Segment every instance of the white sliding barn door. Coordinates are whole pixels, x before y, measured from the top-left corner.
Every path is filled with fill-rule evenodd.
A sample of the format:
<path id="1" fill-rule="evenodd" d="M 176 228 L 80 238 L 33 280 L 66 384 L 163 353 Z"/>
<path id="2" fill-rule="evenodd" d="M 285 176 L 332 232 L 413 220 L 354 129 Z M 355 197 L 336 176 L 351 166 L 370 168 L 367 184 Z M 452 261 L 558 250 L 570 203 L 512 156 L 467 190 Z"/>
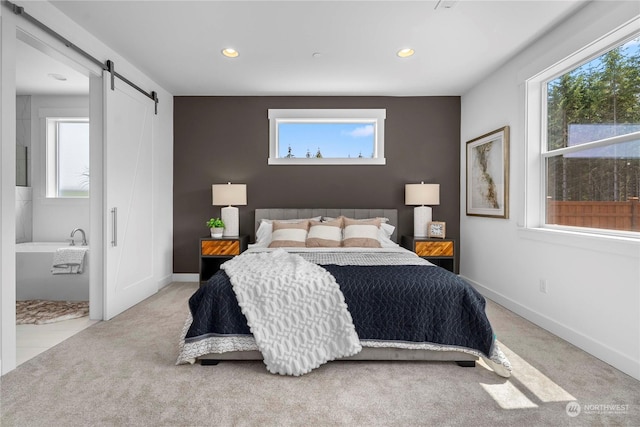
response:
<path id="1" fill-rule="evenodd" d="M 104 130 L 105 174 L 104 178 L 105 204 L 105 291 L 104 318 L 108 320 L 157 292 L 157 286 L 153 279 L 153 251 L 152 172 L 152 133 L 154 116 L 154 102 L 120 80 L 115 79 L 115 90 L 111 90 L 111 75 L 105 71 L 103 75 L 104 86 Z"/>

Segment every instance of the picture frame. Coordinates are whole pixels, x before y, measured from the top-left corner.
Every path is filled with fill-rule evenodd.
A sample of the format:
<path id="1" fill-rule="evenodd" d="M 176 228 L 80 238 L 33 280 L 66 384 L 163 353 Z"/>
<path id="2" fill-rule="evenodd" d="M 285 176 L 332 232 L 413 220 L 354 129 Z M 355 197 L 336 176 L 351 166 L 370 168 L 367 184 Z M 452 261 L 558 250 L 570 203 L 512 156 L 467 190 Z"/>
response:
<path id="1" fill-rule="evenodd" d="M 437 238 L 444 239 L 446 234 L 446 223 L 438 221 L 430 221 L 427 226 L 427 232 L 428 238 Z"/>
<path id="2" fill-rule="evenodd" d="M 507 219 L 509 214 L 509 125 L 498 129 L 466 142 L 466 215 Z"/>

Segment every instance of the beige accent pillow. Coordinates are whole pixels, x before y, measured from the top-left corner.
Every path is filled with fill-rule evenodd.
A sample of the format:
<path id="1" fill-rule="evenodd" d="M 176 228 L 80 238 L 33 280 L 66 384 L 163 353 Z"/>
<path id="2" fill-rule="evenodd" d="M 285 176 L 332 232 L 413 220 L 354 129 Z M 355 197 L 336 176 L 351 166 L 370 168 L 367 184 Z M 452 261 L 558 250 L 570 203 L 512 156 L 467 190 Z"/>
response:
<path id="1" fill-rule="evenodd" d="M 293 223 L 302 222 L 308 220 L 314 220 L 321 221 L 321 216 L 311 218 L 295 219 L 281 220 L 261 219 L 260 224 L 256 233 L 256 242 L 251 246 L 256 247 L 268 247 L 271 242 L 271 238 L 273 230 L 272 225 L 273 221 L 279 221 L 283 223 Z"/>
<path id="2" fill-rule="evenodd" d="M 344 228 L 343 243 L 343 247 L 370 247 L 379 248 L 381 245 L 378 239 L 378 235 L 381 223 L 381 219 L 379 218 L 363 220 L 359 220 L 343 217 Z"/>
<path id="3" fill-rule="evenodd" d="M 342 218 L 343 217 L 329 221 L 310 221 L 310 226 L 306 241 L 306 247 L 340 247 L 342 242 Z"/>
<path id="4" fill-rule="evenodd" d="M 269 248 L 289 247 L 305 247 L 305 243 L 309 226 L 309 220 L 304 220 L 302 221 L 293 223 L 281 221 L 272 221 L 272 230 L 271 243 L 269 244 Z"/>

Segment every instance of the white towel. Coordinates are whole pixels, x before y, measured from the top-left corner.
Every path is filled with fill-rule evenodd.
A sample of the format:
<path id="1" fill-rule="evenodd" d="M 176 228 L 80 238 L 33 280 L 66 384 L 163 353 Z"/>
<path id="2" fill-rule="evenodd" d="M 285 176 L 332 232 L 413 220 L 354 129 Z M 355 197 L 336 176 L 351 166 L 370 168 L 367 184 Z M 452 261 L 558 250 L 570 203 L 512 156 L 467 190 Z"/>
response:
<path id="1" fill-rule="evenodd" d="M 53 257 L 52 274 L 80 274 L 83 272 L 84 262 L 84 258 L 88 248 L 68 247 L 57 249 Z"/>

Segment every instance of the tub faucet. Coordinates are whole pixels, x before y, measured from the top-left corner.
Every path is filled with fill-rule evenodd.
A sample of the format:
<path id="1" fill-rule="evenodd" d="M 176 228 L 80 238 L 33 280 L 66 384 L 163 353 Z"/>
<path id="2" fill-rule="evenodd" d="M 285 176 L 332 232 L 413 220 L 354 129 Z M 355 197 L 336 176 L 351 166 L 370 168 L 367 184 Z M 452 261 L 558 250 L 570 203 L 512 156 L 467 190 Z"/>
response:
<path id="1" fill-rule="evenodd" d="M 72 238 L 70 245 L 71 246 L 75 246 L 75 243 L 74 236 L 77 231 L 80 231 L 82 235 L 82 246 L 87 246 L 88 244 L 87 242 L 85 233 L 83 229 L 79 228 L 75 228 L 71 233 L 70 237 Z"/>

